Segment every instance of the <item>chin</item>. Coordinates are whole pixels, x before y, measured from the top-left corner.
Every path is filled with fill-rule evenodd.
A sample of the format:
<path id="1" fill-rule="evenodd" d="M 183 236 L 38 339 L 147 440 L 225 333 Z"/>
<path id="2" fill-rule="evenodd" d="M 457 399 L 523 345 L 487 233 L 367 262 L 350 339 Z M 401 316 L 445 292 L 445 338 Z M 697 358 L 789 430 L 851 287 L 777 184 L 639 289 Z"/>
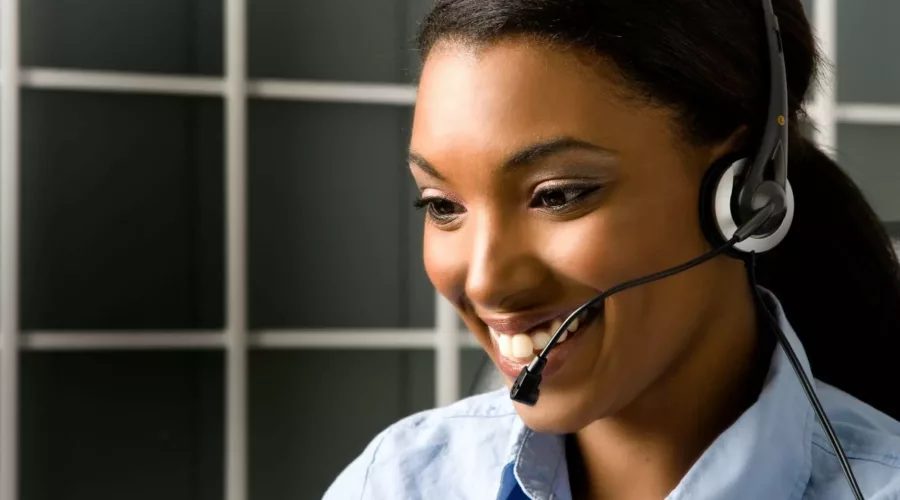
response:
<path id="1" fill-rule="evenodd" d="M 552 390 L 544 390 L 541 394 L 537 404 L 532 407 L 514 402 L 517 413 L 528 428 L 536 432 L 558 434 L 568 434 L 577 432 L 603 416 L 599 416 L 596 407 L 596 399 L 577 391 L 562 393 Z"/>

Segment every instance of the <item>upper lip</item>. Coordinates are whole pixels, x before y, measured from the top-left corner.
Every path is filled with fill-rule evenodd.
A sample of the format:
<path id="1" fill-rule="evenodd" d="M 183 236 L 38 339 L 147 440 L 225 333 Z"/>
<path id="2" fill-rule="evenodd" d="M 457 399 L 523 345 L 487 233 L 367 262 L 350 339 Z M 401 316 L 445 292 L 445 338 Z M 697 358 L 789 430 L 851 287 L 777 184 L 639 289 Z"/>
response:
<path id="1" fill-rule="evenodd" d="M 504 334 L 513 335 L 519 333 L 525 333 L 544 323 L 558 318 L 562 321 L 583 304 L 572 307 L 558 308 L 550 310 L 534 311 L 491 315 L 485 314 L 479 316 L 484 323 L 494 331 L 499 334 Z"/>

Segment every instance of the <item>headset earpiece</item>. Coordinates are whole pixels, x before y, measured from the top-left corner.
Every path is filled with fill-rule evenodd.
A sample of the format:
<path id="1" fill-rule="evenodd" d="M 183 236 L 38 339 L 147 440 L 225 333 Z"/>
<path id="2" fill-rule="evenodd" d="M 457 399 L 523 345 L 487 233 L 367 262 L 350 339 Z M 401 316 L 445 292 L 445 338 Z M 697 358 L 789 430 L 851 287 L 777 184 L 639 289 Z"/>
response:
<path id="1" fill-rule="evenodd" d="M 726 159 L 716 163 L 709 167 L 701 185 L 700 204 L 701 227 L 706 238 L 715 248 L 730 239 L 740 227 L 736 191 L 747 167 L 748 159 L 742 158 L 735 161 Z M 752 194 L 753 208 L 757 210 L 767 205 L 774 205 L 773 215 L 765 224 L 750 237 L 736 244 L 730 253 L 732 257 L 751 252 L 762 253 L 772 249 L 784 239 L 792 223 L 794 212 L 794 199 L 790 181 L 786 182 L 787 189 L 783 190 L 779 184 L 771 181 L 763 181 Z"/>

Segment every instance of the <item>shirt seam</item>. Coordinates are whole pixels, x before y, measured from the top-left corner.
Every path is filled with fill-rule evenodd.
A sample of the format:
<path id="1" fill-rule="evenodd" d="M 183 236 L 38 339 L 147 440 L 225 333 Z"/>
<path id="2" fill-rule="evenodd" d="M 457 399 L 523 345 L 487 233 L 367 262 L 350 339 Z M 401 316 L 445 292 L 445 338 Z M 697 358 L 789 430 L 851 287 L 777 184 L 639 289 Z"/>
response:
<path id="1" fill-rule="evenodd" d="M 478 419 L 484 419 L 503 418 L 513 416 L 516 414 L 514 410 L 507 413 L 489 415 L 467 414 L 439 415 L 424 416 L 426 417 L 406 420 L 402 420 L 391 426 L 391 430 L 401 429 L 406 430 L 412 430 L 434 421 L 438 422 L 453 419 L 469 418 Z"/>
<path id="2" fill-rule="evenodd" d="M 466 413 L 451 414 L 447 415 L 433 414 L 425 415 L 420 418 L 413 418 L 402 420 L 396 423 L 392 428 L 413 429 L 418 427 L 431 421 L 440 421 L 452 419 L 467 418 L 502 418 L 516 415 L 515 409 L 507 412 L 500 414 L 488 414 Z"/>
<path id="3" fill-rule="evenodd" d="M 814 443 L 812 436 L 813 436 L 811 427 L 814 423 L 815 417 L 811 417 L 811 408 L 807 408 L 804 413 L 805 417 L 804 432 L 810 438 L 804 440 L 804 469 L 801 475 L 798 479 L 795 492 L 792 496 L 792 498 L 802 499 L 809 487 L 810 482 L 812 478 L 812 470 L 813 466 L 812 449 L 811 445 Z"/>
<path id="4" fill-rule="evenodd" d="M 848 460 L 855 460 L 875 463 L 895 469 L 900 469 L 900 461 L 899 461 L 880 455 L 850 450 L 844 448 L 845 454 Z M 831 448 L 817 442 L 813 439 L 812 444 L 821 450 L 833 457 L 837 458 L 837 456 Z"/>
<path id="5" fill-rule="evenodd" d="M 386 432 L 382 433 L 372 452 L 372 456 L 366 468 L 366 472 L 363 479 L 362 486 L 360 492 L 359 500 L 363 500 L 369 476 L 371 469 L 375 462 L 377 454 L 380 448 L 385 441 L 388 434 L 394 431 L 389 428 Z"/>
<path id="6" fill-rule="evenodd" d="M 448 415 L 442 418 L 450 419 L 463 418 L 500 418 L 512 416 L 516 414 L 515 411 L 510 411 L 512 412 L 501 414 L 488 415 L 466 414 L 452 415 Z"/>
<path id="7" fill-rule="evenodd" d="M 551 490 L 550 495 L 550 500 L 553 500 L 559 498 L 555 491 L 556 481 L 559 475 L 560 469 L 562 465 L 566 462 L 565 459 L 560 459 L 558 462 L 557 467 L 552 478 L 550 486 Z M 562 455 L 565 457 L 565 447 Z"/>

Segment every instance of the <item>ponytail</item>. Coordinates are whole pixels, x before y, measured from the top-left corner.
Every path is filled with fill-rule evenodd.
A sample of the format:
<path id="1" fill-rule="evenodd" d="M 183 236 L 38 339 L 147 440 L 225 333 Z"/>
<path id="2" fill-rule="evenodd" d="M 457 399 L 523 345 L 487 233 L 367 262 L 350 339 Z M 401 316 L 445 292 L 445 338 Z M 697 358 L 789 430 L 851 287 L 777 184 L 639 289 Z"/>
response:
<path id="1" fill-rule="evenodd" d="M 896 419 L 900 419 L 900 400 L 890 382 L 896 378 L 894 365 L 900 352 L 900 269 L 894 249 L 884 227 L 856 185 L 835 162 L 804 137 L 791 144 L 789 160 L 789 177 L 794 190 L 796 209 L 792 226 L 785 240 L 770 252 L 759 257 L 758 276 L 760 284 L 773 292 L 782 304 L 786 315 L 804 346 L 816 378 L 851 394 Z"/>

